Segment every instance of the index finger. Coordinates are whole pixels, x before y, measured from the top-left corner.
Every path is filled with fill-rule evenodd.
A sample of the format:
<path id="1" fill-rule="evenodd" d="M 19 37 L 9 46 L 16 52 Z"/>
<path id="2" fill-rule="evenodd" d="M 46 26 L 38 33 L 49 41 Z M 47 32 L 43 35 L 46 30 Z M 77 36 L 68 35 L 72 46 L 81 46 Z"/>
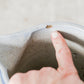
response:
<path id="1" fill-rule="evenodd" d="M 71 70 L 75 71 L 76 69 L 73 63 L 71 52 L 67 45 L 67 44 L 63 37 L 59 32 L 55 31 L 56 32 L 53 32 L 51 36 L 52 42 L 54 46 L 56 52 L 56 56 L 58 63 L 59 67 L 60 67 L 67 70 L 71 69 Z"/>

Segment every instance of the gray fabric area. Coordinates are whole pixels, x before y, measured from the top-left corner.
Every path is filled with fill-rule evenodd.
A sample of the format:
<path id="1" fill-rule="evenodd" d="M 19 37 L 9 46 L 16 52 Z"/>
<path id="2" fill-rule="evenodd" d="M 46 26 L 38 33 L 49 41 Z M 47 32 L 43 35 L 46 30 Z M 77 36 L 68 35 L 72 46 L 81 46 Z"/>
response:
<path id="1" fill-rule="evenodd" d="M 58 30 L 65 38 L 69 47 L 70 47 L 71 51 L 72 51 L 74 63 L 77 68 L 79 73 L 82 80 L 84 80 L 84 30 L 81 28 L 84 28 L 83 26 L 78 25 L 70 23 L 45 23 L 47 24 L 42 24 L 38 26 L 34 27 L 32 28 L 34 29 L 24 31 L 9 35 L 5 36 L 0 36 L 0 62 L 7 68 L 9 76 L 10 78 L 14 73 L 19 72 L 25 72 L 29 70 L 35 69 L 39 69 L 43 67 L 50 66 L 56 68 L 57 68 L 57 62 L 55 56 L 55 52 L 53 46 L 51 42 L 51 40 L 50 36 L 52 31 L 54 31 Z M 50 27 L 49 29 L 49 25 L 51 25 Z"/>

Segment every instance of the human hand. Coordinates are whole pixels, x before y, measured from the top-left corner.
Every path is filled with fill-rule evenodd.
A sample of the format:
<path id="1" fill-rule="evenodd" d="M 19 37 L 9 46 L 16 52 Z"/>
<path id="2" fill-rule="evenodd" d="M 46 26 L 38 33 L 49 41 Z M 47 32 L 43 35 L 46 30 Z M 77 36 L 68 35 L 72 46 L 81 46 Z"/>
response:
<path id="1" fill-rule="evenodd" d="M 45 67 L 39 70 L 32 70 L 26 73 L 18 73 L 16 74 L 10 79 L 9 84 L 84 84 L 84 83 L 79 77 L 76 69 L 73 63 L 72 56 L 70 50 L 67 45 L 67 44 L 62 36 L 59 32 L 53 32 L 51 36 L 52 42 L 56 52 L 56 56 L 57 60 L 59 66 L 57 70 L 53 68 L 49 67 Z"/>

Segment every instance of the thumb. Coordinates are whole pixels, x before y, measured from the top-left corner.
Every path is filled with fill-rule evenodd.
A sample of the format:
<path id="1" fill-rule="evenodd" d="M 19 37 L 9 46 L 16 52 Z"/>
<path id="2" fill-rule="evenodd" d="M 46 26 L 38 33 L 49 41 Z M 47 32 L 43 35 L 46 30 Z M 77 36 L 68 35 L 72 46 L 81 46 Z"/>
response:
<path id="1" fill-rule="evenodd" d="M 60 69 L 60 67 L 64 69 L 69 70 L 69 69 L 75 71 L 76 69 L 73 63 L 72 56 L 69 48 L 68 47 L 66 42 L 63 37 L 59 32 L 56 31 L 52 33 L 51 36 L 52 42 L 56 52 L 56 56 L 58 63 L 59 67 Z"/>

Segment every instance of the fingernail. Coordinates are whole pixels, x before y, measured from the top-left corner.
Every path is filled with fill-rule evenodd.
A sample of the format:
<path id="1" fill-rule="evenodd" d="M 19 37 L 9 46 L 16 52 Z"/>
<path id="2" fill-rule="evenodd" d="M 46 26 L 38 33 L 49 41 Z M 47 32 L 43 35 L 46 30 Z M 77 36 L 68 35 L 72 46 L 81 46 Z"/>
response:
<path id="1" fill-rule="evenodd" d="M 53 38 L 57 38 L 58 35 L 57 32 L 53 32 L 52 35 Z"/>

